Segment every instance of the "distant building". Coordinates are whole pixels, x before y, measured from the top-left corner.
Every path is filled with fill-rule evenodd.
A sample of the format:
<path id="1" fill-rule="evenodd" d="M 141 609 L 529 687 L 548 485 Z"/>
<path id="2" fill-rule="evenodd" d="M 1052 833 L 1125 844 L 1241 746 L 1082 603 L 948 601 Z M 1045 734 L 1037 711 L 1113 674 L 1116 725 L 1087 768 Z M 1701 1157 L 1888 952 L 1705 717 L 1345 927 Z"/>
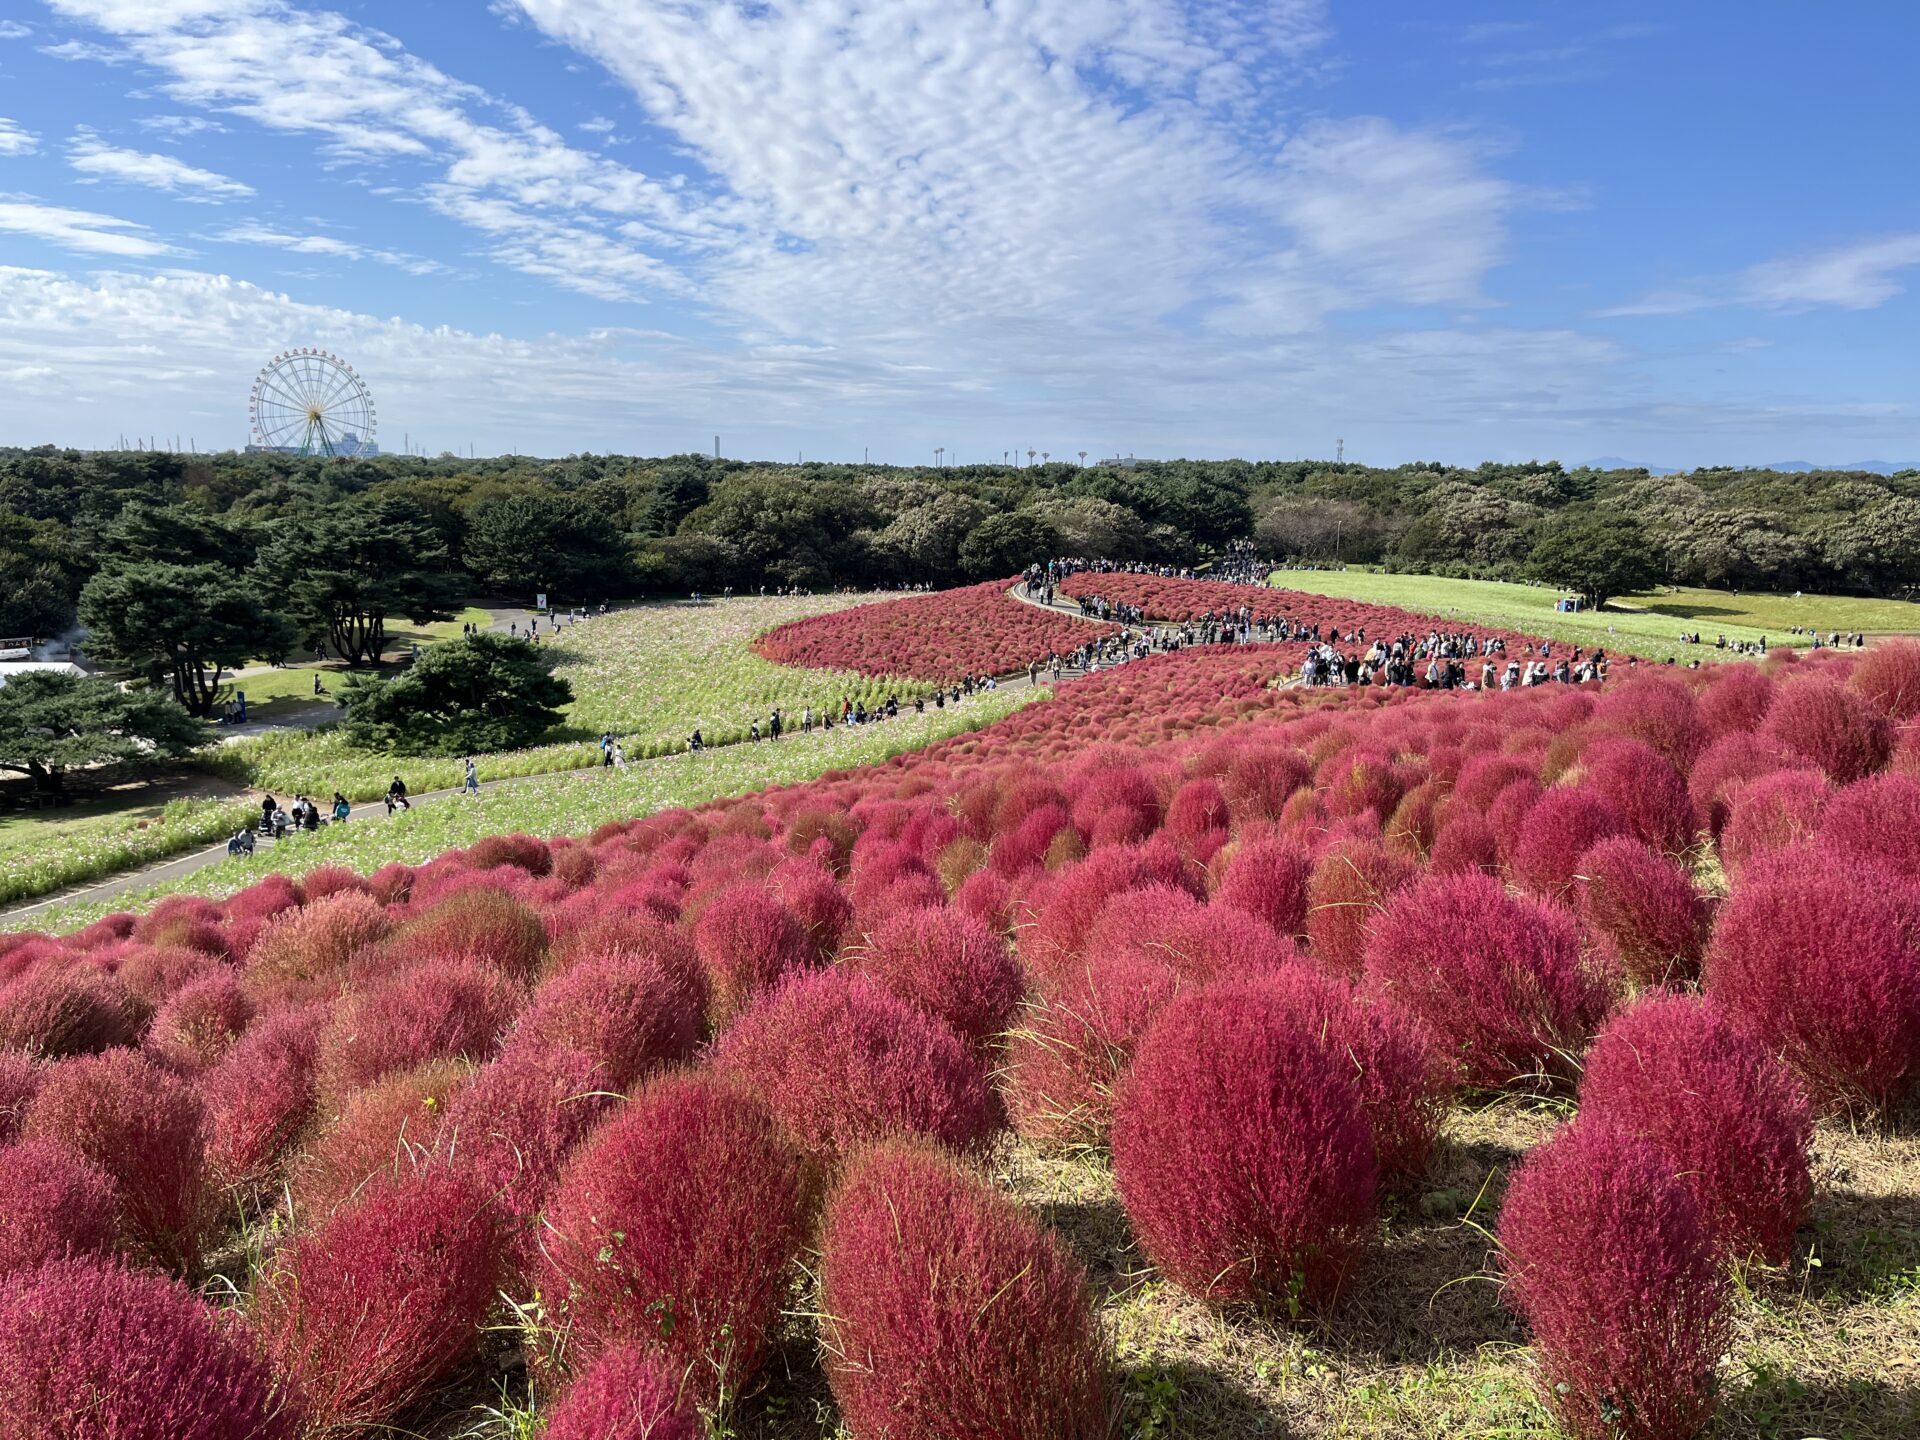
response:
<path id="1" fill-rule="evenodd" d="M 1118 456 L 1100 460 L 1096 462 L 1096 467 L 1119 468 L 1135 468 L 1140 462 L 1130 453 L 1124 457 Z"/>
<path id="2" fill-rule="evenodd" d="M 344 458 L 373 458 L 381 453 L 377 442 L 348 435 L 333 442 L 329 451 L 305 450 L 298 446 L 272 446 L 249 444 L 245 447 L 245 452 L 250 454 L 327 455 Z"/>

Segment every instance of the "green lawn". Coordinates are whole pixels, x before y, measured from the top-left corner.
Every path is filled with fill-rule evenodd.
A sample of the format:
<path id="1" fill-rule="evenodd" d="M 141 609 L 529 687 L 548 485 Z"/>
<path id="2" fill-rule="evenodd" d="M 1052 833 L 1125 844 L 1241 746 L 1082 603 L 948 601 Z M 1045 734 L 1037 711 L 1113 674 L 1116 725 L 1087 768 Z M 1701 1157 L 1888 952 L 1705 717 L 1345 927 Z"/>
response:
<path id="1" fill-rule="evenodd" d="M 1602 644 L 1655 659 L 1710 660 L 1729 655 L 1713 648 L 1716 637 L 1753 643 L 1764 636 L 1771 647 L 1795 643 L 1790 628 L 1796 624 L 1821 630 L 1920 631 L 1920 604 L 1841 597 L 1746 595 L 1699 589 L 1685 589 L 1619 598 L 1601 612 L 1558 613 L 1553 606 L 1562 593 L 1549 587 L 1353 570 L 1340 571 L 1284 570 L 1274 572 L 1270 581 L 1279 588 L 1398 606 L 1412 611 L 1487 625 L 1499 625 L 1581 645 Z M 1698 631 L 1704 643 L 1697 647 L 1681 642 L 1680 635 Z"/>
<path id="2" fill-rule="evenodd" d="M 585 834 L 603 823 L 814 778 L 828 771 L 876 764 L 958 734 L 979 729 L 1052 692 L 1042 687 L 970 696 L 959 705 L 863 727 L 837 726 L 833 731 L 692 754 L 680 753 L 637 764 L 625 772 L 594 769 L 553 775 L 482 793 L 479 797 L 443 796 L 393 819 L 363 819 L 284 842 L 285 848 L 263 847 L 253 858 L 223 861 L 176 881 L 105 901 L 82 901 L 56 908 L 30 922 L 33 930 L 68 930 L 112 911 L 145 908 L 167 893 L 229 894 L 274 871 L 300 873 L 323 864 L 342 864 L 364 873 L 392 861 L 416 864 L 490 834 L 524 832 L 538 835 Z"/>
<path id="3" fill-rule="evenodd" d="M 103 877 L 217 841 L 232 833 L 255 812 L 247 800 L 175 799 L 129 804 L 122 800 L 101 801 L 60 810 L 17 813 L 0 817 L 0 905 L 11 903 Z"/>

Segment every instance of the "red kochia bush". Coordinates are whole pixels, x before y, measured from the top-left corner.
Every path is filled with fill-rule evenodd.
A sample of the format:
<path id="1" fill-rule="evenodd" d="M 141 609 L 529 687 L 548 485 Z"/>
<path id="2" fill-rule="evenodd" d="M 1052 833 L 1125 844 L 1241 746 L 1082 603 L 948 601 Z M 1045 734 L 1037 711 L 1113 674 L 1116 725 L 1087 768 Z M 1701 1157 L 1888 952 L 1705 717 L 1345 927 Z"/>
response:
<path id="1" fill-rule="evenodd" d="M 412 1172 L 436 1148 L 449 1106 L 473 1073 L 466 1065 L 453 1061 L 436 1061 L 385 1080 L 352 1096 L 343 1112 L 317 1138 L 295 1166 L 291 1178 L 292 1212 L 305 1225 L 324 1219 L 377 1176 L 400 1177 Z"/>
<path id="2" fill-rule="evenodd" d="M 101 1260 L 56 1262 L 14 1278 L 0 1298 L 0 1438 L 16 1440 L 285 1440 L 293 1429 L 272 1389 L 269 1372 L 211 1310 L 183 1287 L 159 1276 L 135 1274 Z"/>
<path id="3" fill-rule="evenodd" d="M 1752 1035 L 1733 1024 L 1712 999 L 1658 994 L 1631 1005 L 1602 1030 L 1587 1058 L 1579 1093 L 1582 1120 L 1594 1119 L 1652 1142 L 1694 1193 L 1701 1217 L 1718 1244 L 1738 1260 L 1757 1254 L 1776 1264 L 1786 1260 L 1812 1194 L 1808 1155 L 1814 1133 L 1811 1112 L 1801 1087 Z"/>
<path id="4" fill-rule="evenodd" d="M 1034 1004 L 1013 1034 L 1008 1056 L 1006 1090 L 1012 1125 L 1027 1140 L 1051 1147 L 1104 1144 L 1111 1124 L 1114 1091 L 1150 1021 L 1178 990 L 1178 980 L 1167 966 L 1142 954 L 1124 952 L 1092 956 L 1066 990 Z"/>
<path id="5" fill-rule="evenodd" d="M 1530 810 L 1520 827 L 1510 862 L 1515 881 L 1532 893 L 1548 900 L 1563 898 L 1576 882 L 1580 860 L 1599 840 L 1628 832 L 1626 820 L 1617 807 L 1602 796 L 1583 787 L 1562 787 L 1549 790 Z"/>
<path id="6" fill-rule="evenodd" d="M 1800 1073 L 1817 1100 L 1827 1105 L 1893 1105 L 1920 1079 L 1920 953 L 1916 953 L 1910 904 L 1902 904 L 1898 879 L 1871 863 L 1836 864 L 1814 852 L 1796 849 L 1749 868 L 1723 907 L 1706 957 L 1706 990 Z"/>
<path id="7" fill-rule="evenodd" d="M 737 1393 L 759 1368 L 786 1289 L 786 1270 L 805 1236 L 806 1192 L 801 1166 L 763 1104 L 710 1074 L 664 1076 L 645 1087 L 571 1162 L 546 1210 L 541 1248 L 542 1289 L 556 1308 L 567 1363 L 579 1368 L 617 1344 L 633 1344 L 660 1358 L 675 1377 L 685 1376 L 688 1399 L 711 1404 L 722 1393 Z"/>
<path id="8" fill-rule="evenodd" d="M 17 1137 L 30 1101 L 37 1092 L 46 1068 L 29 1057 L 16 1052 L 0 1050 L 0 1143 L 10 1143 Z"/>
<path id="9" fill-rule="evenodd" d="M 1604 797 L 1620 814 L 1630 832 L 1659 854 L 1680 855 L 1691 846 L 1695 829 L 1694 809 L 1685 778 L 1667 760 L 1639 741 L 1606 738 L 1587 747 L 1581 754 L 1582 788 Z"/>
<path id="10" fill-rule="evenodd" d="M 1848 684 L 1877 710 L 1898 725 L 1920 717 L 1920 645 L 1906 639 L 1876 645 L 1860 658 L 1848 678 Z"/>
<path id="11" fill-rule="evenodd" d="M 717 1072 L 757 1092 L 798 1146 L 815 1161 L 831 1168 L 859 1143 L 898 1133 L 926 1134 L 960 1150 L 981 1146 L 1000 1118 L 981 1063 L 949 1028 L 867 979 L 840 971 L 828 971 L 794 978 L 751 1008 L 721 1037 L 714 1062 Z"/>
<path id="12" fill-rule="evenodd" d="M 469 1173 L 433 1168 L 396 1182 L 384 1182 L 283 1251 L 259 1282 L 252 1311 L 255 1328 L 277 1373 L 294 1390 L 309 1434 L 379 1425 L 441 1383 L 477 1347 L 481 1325 L 496 1296 L 499 1265 L 497 1224 L 487 1184 Z"/>
<path id="13" fill-rule="evenodd" d="M 1373 994 L 1400 1005 L 1430 1028 L 1470 1086 L 1492 1089 L 1518 1084 L 1530 1087 L 1571 1077 L 1578 1054 L 1609 1007 L 1608 989 L 1583 966 L 1578 932 L 1560 908 L 1508 895 L 1492 877 L 1467 874 L 1429 877 L 1399 895 L 1374 924 L 1366 956 L 1366 984 Z"/>
<path id="14" fill-rule="evenodd" d="M 393 927 L 385 908 L 372 896 L 352 891 L 333 893 L 300 909 L 277 916 L 255 942 L 246 960 L 249 977 L 256 985 L 330 979 L 344 974 L 356 953 L 381 941 Z"/>
<path id="15" fill-rule="evenodd" d="M 211 1179 L 218 1185 L 239 1191 L 242 1199 L 255 1195 L 276 1178 L 282 1161 L 305 1132 L 317 1104 L 316 1070 L 320 1035 L 328 1019 L 325 1006 L 309 1006 L 275 1015 L 258 1023 L 230 1049 L 220 1063 L 200 1079 L 200 1093 L 207 1111 L 206 1156 Z"/>
<path id="16" fill-rule="evenodd" d="M 1876 860 L 1911 880 L 1920 880 L 1920 780 L 1900 775 L 1880 775 L 1854 783 L 1834 795 L 1823 812 L 1817 839 L 1819 848 L 1843 864 Z"/>
<path id="17" fill-rule="evenodd" d="M 852 957 L 852 968 L 946 1025 L 981 1053 L 993 1046 L 1009 1027 L 1025 989 L 1024 975 L 1001 937 L 976 917 L 944 906 L 901 911 L 881 922 Z"/>
<path id="18" fill-rule="evenodd" d="M 192 981 L 173 994 L 156 1014 L 143 1044 L 149 1056 L 179 1073 L 193 1075 L 214 1065 L 235 1043 L 253 1016 L 254 1008 L 234 974 L 223 970 Z"/>
<path id="19" fill-rule="evenodd" d="M 1256 915 L 1283 936 L 1304 936 L 1309 903 L 1308 890 L 1313 861 L 1305 849 L 1292 840 L 1277 838 L 1256 838 L 1242 841 L 1230 852 L 1212 903 Z"/>
<path id="20" fill-rule="evenodd" d="M 1837 784 L 1845 785 L 1885 768 L 1893 750 L 1892 726 L 1867 700 L 1835 681 L 1818 677 L 1797 679 L 1780 687 L 1760 733 L 1819 766 Z"/>
<path id="21" fill-rule="evenodd" d="M 43 1139 L 0 1146 L 0 1279 L 66 1257 L 111 1255 L 119 1239 L 118 1202 L 112 1178 L 98 1167 L 64 1147 Z"/>
<path id="22" fill-rule="evenodd" d="M 1633 837 L 1621 835 L 1600 841 L 1581 858 L 1575 896 L 1579 911 L 1589 929 L 1630 981 L 1642 987 L 1697 980 L 1710 917 L 1706 904 L 1678 863 L 1656 854 Z"/>
<path id="23" fill-rule="evenodd" d="M 1364 957 L 1369 926 L 1391 896 L 1414 878 L 1416 867 L 1372 841 L 1352 840 L 1336 844 L 1317 860 L 1309 880 L 1307 928 L 1316 958 L 1331 972 L 1352 977 L 1359 973 Z"/>
<path id="24" fill-rule="evenodd" d="M 320 1084 L 322 1095 L 335 1102 L 374 1081 L 430 1060 L 459 1057 L 478 1061 L 490 1056 L 524 994 L 502 973 L 469 962 L 421 964 L 370 990 L 347 996 L 336 1008 L 320 1052 Z"/>
<path id="25" fill-rule="evenodd" d="M 711 989 L 711 1021 L 718 1029 L 742 1009 L 752 998 L 790 973 L 810 967 L 816 958 L 813 942 L 799 922 L 759 884 L 746 884 L 722 894 L 710 904 L 693 927 L 698 954 L 708 973 Z"/>
<path id="26" fill-rule="evenodd" d="M 539 986 L 511 1033 L 504 1053 L 563 1048 L 584 1052 L 601 1062 L 600 1088 L 623 1091 L 647 1072 L 689 1058 L 700 1038 L 702 986 L 674 973 L 650 956 L 617 951 L 583 961 Z"/>
<path id="27" fill-rule="evenodd" d="M 0 990 L 0 1046 L 47 1058 L 93 1054 L 138 1042 L 140 1011 L 116 980 L 92 971 L 77 969 L 60 970 L 45 962 L 40 968 L 19 978 Z"/>
<path id="28" fill-rule="evenodd" d="M 22 1137 L 54 1141 L 96 1164 L 113 1179 L 130 1235 L 164 1267 L 190 1269 L 197 1263 L 207 1199 L 203 1159 L 205 1120 L 203 1106 L 188 1084 L 133 1051 L 115 1050 L 102 1055 L 73 1058 L 52 1067 L 27 1112 Z"/>
<path id="29" fill-rule="evenodd" d="M 1376 1176 L 1373 1142 L 1359 1101 L 1342 1067 L 1281 1001 L 1253 986 L 1225 984 L 1174 999 L 1149 1029 L 1119 1090 L 1112 1133 L 1114 1180 L 1145 1253 L 1171 1278 L 1197 1296 L 1223 1303 L 1320 1305 L 1332 1299 L 1356 1270 L 1373 1223 Z"/>
<path id="30" fill-rule="evenodd" d="M 1715 1368 L 1730 1341 L 1726 1280 L 1690 1189 L 1654 1145 L 1606 1125 L 1580 1121 L 1528 1156 L 1508 1186 L 1498 1228 L 1507 1272 L 1507 1301 L 1534 1330 L 1543 1398 L 1580 1440 L 1690 1440 L 1710 1421 L 1716 1405 Z"/>
<path id="31" fill-rule="evenodd" d="M 1818 829 L 1822 813 L 1833 792 L 1832 788 L 1820 774 L 1805 770 L 1787 770 L 1759 778 L 1733 791 L 1730 802 L 1730 815 L 1720 837 L 1721 858 L 1727 873 L 1737 879 L 1744 865 L 1812 838 Z"/>
<path id="32" fill-rule="evenodd" d="M 398 963 L 433 962 L 472 962 L 526 984 L 537 975 L 547 950 L 547 937 L 538 917 L 529 907 L 500 889 L 474 888 L 451 895 L 393 933 L 382 949 Z"/>
<path id="33" fill-rule="evenodd" d="M 553 1408 L 543 1434 L 544 1440 L 699 1440 L 706 1432 L 691 1410 L 682 1404 L 680 1378 L 660 1360 L 637 1347 L 622 1345 L 603 1353 L 570 1385 Z"/>
<path id="34" fill-rule="evenodd" d="M 1006 1440 L 1104 1440 L 1111 1428 L 1104 1353 L 1082 1269 L 1053 1235 L 984 1181 L 925 1143 L 892 1142 L 859 1155 L 827 1205 L 821 1244 L 822 1343 L 829 1380 L 844 1420 L 853 1433 L 902 1440 L 943 1440 L 960 1434 Z"/>

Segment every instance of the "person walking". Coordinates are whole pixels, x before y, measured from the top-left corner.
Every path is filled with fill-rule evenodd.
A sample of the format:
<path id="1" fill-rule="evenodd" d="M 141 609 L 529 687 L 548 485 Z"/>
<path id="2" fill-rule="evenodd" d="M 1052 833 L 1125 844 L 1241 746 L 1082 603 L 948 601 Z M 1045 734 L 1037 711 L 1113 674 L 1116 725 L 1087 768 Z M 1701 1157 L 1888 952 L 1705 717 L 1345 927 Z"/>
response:
<path id="1" fill-rule="evenodd" d="M 474 758 L 470 756 L 465 758 L 463 790 L 465 794 L 477 796 L 479 792 L 479 785 L 476 762 Z M 611 756 L 609 752 L 608 763 L 611 764 Z"/>
<path id="2" fill-rule="evenodd" d="M 335 823 L 345 823 L 349 818 L 351 811 L 350 805 L 342 792 L 336 791 L 333 796 L 332 811 L 332 818 Z"/>

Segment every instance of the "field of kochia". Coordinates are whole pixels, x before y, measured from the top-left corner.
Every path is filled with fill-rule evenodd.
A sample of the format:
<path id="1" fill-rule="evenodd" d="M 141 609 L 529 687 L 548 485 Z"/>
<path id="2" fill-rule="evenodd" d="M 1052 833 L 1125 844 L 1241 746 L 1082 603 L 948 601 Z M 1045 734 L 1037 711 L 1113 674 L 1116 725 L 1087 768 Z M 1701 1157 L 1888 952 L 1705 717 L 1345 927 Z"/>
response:
<path id="1" fill-rule="evenodd" d="M 0 1434 L 282 1440 L 399 1433 L 484 1440 L 764 1437 L 877 1440 L 1569 1435 L 1581 1440 L 1920 1433 L 1920 757 L 1920 646 L 1900 642 L 1856 654 L 1797 656 L 1492 693 L 1287 688 L 1298 646 L 1190 648 L 1067 682 L 1052 697 L 973 696 L 960 711 L 835 734 L 849 769 L 770 772 L 771 745 L 656 763 L 675 767 L 440 809 L 314 847 L 305 873 L 232 872 L 202 887 L 0 944 Z M 943 612 L 864 606 L 800 634 L 850 671 L 866 624 L 878 668 L 925 674 L 980 652 L 978 634 L 912 638 Z M 986 595 L 944 613 L 978 629 Z"/>

